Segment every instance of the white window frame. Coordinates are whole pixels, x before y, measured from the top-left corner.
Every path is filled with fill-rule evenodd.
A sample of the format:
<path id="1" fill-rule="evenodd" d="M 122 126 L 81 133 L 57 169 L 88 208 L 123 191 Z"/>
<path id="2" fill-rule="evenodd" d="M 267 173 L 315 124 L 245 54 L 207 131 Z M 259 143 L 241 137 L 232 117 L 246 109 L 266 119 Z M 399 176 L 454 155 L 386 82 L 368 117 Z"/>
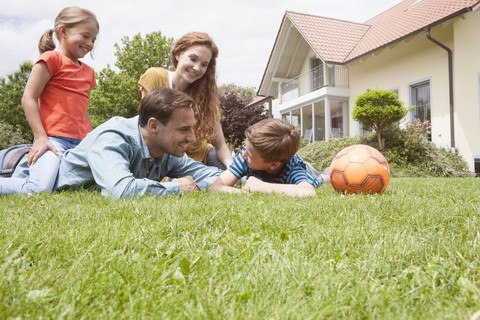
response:
<path id="1" fill-rule="evenodd" d="M 428 77 L 408 84 L 408 102 L 410 107 L 415 105 L 415 103 L 413 100 L 412 90 L 416 87 L 420 86 L 427 83 L 429 84 L 430 96 L 430 109 L 432 121 L 433 121 L 433 103 L 432 86 L 433 86 L 431 77 Z M 409 112 L 409 120 L 413 122 L 415 119 L 414 120 L 415 109 Z M 432 123 L 432 127 L 433 129 L 433 125 Z"/>
<path id="2" fill-rule="evenodd" d="M 394 87 L 389 90 L 393 92 L 396 93 L 399 97 L 400 95 L 400 86 L 396 86 L 398 87 Z"/>

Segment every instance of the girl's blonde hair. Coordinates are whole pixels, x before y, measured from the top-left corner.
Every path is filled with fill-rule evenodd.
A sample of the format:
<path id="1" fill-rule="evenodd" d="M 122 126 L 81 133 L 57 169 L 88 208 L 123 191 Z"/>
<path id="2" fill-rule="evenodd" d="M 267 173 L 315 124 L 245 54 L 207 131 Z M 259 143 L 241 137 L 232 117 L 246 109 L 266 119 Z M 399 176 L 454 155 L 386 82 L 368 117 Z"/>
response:
<path id="1" fill-rule="evenodd" d="M 39 42 L 38 47 L 40 54 L 45 52 L 54 50 L 56 47 L 53 37 L 54 31 L 58 39 L 58 29 L 62 24 L 66 29 L 71 28 L 78 24 L 89 20 L 93 20 L 96 24 L 99 30 L 99 24 L 97 19 L 94 13 L 86 9 L 81 8 L 74 6 L 63 8 L 63 10 L 56 16 L 54 27 L 55 28 L 46 30 L 41 37 Z"/>
<path id="2" fill-rule="evenodd" d="M 185 92 L 192 97 L 196 103 L 194 110 L 196 122 L 195 129 L 195 134 L 197 138 L 197 142 L 200 142 L 198 138 L 202 138 L 210 140 L 216 135 L 217 122 L 220 120 L 219 102 L 217 94 L 216 75 L 216 60 L 219 49 L 207 33 L 199 32 L 189 32 L 177 40 L 171 52 L 172 65 L 176 68 L 178 64 L 176 56 L 187 50 L 191 47 L 200 45 L 205 46 L 210 50 L 212 55 L 206 71 L 202 78 L 190 84 Z"/>

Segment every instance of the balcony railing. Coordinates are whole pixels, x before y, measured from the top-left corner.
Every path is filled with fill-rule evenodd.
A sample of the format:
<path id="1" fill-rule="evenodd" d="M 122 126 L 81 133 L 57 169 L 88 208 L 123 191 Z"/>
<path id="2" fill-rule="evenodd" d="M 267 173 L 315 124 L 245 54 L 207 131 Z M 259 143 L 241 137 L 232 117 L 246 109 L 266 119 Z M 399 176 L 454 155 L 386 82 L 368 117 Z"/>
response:
<path id="1" fill-rule="evenodd" d="M 349 71 L 348 67 L 336 65 L 327 68 L 327 72 L 324 72 L 324 66 L 322 65 L 287 81 L 281 84 L 281 92 L 282 102 L 289 101 L 324 87 L 338 87 L 349 88 Z"/>

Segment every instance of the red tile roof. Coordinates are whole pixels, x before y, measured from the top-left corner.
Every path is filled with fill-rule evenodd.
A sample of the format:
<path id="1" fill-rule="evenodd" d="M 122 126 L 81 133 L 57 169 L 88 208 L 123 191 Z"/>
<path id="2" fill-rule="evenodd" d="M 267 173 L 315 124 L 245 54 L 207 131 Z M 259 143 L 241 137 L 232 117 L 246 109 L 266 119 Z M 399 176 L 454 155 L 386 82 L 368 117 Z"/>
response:
<path id="1" fill-rule="evenodd" d="M 287 11 L 285 15 L 295 26 L 309 44 L 325 62 L 344 63 L 349 61 L 413 34 L 426 28 L 447 20 L 455 16 L 469 11 L 475 6 L 480 4 L 480 0 L 405 0 L 362 24 L 335 19 Z"/>
<path id="2" fill-rule="evenodd" d="M 272 97 L 258 96 L 256 96 L 249 104 L 244 107 L 246 108 L 252 106 L 263 101 L 267 102 L 269 100 L 267 99 L 272 99 Z"/>
<path id="3" fill-rule="evenodd" d="M 324 61 L 335 62 L 339 62 L 345 59 L 368 30 L 369 26 L 363 24 L 311 15 L 291 12 L 287 11 L 286 16 L 295 26 L 309 44 Z"/>

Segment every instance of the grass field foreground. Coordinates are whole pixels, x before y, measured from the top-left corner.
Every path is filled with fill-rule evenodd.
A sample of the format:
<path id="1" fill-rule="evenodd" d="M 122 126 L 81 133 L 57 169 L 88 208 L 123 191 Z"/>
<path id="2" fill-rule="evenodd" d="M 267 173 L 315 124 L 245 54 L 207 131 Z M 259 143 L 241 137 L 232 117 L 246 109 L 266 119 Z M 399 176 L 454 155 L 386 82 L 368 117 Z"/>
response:
<path id="1" fill-rule="evenodd" d="M 297 199 L 275 195 L 198 194 L 157 199 L 152 197 L 130 200 L 110 200 L 93 191 L 54 193 L 50 195 L 0 197 L 0 318 L 13 319 L 41 318 L 194 319 L 469 319 L 480 307 L 480 179 L 470 178 L 394 178 L 383 195 L 342 195 L 334 192 L 330 185 L 318 187 L 318 197 L 311 199 Z"/>

